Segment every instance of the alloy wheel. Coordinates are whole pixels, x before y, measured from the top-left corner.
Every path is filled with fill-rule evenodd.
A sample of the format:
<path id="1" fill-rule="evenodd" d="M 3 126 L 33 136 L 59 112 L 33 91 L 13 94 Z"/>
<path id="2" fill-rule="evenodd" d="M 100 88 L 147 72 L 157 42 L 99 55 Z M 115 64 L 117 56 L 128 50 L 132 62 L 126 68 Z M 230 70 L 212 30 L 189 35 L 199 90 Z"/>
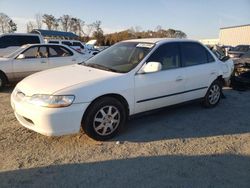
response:
<path id="1" fill-rule="evenodd" d="M 209 103 L 213 105 L 217 103 L 219 101 L 221 93 L 221 89 L 220 89 L 219 85 L 216 84 L 214 85 L 210 88 L 208 97 Z"/>
<path id="2" fill-rule="evenodd" d="M 120 120 L 121 116 L 119 110 L 114 106 L 108 105 L 110 106 L 105 106 L 100 109 L 95 115 L 93 122 L 93 126 L 96 133 L 102 136 L 110 135 L 112 133 L 116 130 L 120 122 Z"/>

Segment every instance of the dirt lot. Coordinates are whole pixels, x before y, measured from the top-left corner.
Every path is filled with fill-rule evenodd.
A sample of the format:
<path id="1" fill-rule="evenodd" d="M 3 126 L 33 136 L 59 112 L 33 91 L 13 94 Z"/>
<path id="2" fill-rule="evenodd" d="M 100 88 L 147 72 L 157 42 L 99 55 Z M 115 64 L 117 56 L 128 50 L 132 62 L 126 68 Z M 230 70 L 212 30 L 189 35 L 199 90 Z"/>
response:
<path id="1" fill-rule="evenodd" d="M 225 90 L 226 99 L 222 100 L 218 107 L 211 109 L 204 109 L 197 103 L 190 104 L 176 108 L 170 108 L 141 117 L 137 117 L 128 122 L 126 130 L 119 136 L 108 142 L 97 142 L 90 139 L 83 133 L 76 135 L 53 138 L 43 136 L 24 128 L 16 121 L 9 102 L 10 94 L 13 88 L 9 88 L 0 94 L 0 187 L 34 187 L 110 187 L 239 187 L 250 187 L 250 92 L 239 92 L 228 89 Z"/>

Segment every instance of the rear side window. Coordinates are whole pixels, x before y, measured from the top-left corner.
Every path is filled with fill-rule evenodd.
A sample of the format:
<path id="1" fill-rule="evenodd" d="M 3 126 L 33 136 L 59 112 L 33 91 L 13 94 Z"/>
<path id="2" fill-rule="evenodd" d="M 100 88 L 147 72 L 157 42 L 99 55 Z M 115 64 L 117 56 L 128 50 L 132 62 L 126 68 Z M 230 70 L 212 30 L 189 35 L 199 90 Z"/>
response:
<path id="1" fill-rule="evenodd" d="M 61 46 L 49 46 L 49 57 L 63 57 L 72 56 L 73 54 L 72 52 L 65 48 Z"/>
<path id="2" fill-rule="evenodd" d="M 5 48 L 11 46 L 21 46 L 21 45 L 17 37 L 18 36 L 2 36 L 0 39 L 0 48 Z"/>
<path id="3" fill-rule="evenodd" d="M 0 48 L 4 48 L 12 46 L 21 46 L 27 44 L 31 44 L 40 43 L 40 40 L 38 36 L 23 36 L 11 35 L 7 36 L 9 35 L 5 36 L 2 36 L 0 39 Z"/>
<path id="4" fill-rule="evenodd" d="M 28 44 L 33 44 L 40 43 L 39 37 L 37 36 L 17 36 L 19 39 L 19 41 L 21 45 Z"/>
<path id="5" fill-rule="evenodd" d="M 148 62 L 154 61 L 155 62 L 160 62 L 162 65 L 162 69 L 165 70 L 169 69 L 176 68 L 180 67 L 180 63 L 179 48 L 178 44 L 174 43 L 169 43 L 161 46 L 151 55 L 147 61 Z"/>
<path id="6" fill-rule="evenodd" d="M 202 64 L 215 61 L 214 60 L 214 59 L 210 53 L 201 45 L 197 43 L 191 42 L 184 42 L 186 43 L 181 43 L 181 55 L 182 61 L 184 66 L 190 66 Z"/>
<path id="7" fill-rule="evenodd" d="M 72 43 L 68 41 L 62 41 L 62 44 L 69 46 L 72 46 Z"/>

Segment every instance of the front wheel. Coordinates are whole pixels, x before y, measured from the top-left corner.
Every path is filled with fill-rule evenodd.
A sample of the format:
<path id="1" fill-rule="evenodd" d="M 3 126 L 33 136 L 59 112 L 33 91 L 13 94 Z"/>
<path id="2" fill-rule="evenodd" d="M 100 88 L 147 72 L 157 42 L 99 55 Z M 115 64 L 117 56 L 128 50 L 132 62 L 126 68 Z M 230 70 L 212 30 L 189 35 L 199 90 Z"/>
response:
<path id="1" fill-rule="evenodd" d="M 213 82 L 209 88 L 204 98 L 203 105 L 208 108 L 211 108 L 216 106 L 219 102 L 221 98 L 222 92 L 222 87 L 219 81 L 217 80 Z"/>
<path id="2" fill-rule="evenodd" d="M 110 97 L 104 97 L 94 102 L 88 109 L 83 119 L 82 124 L 83 129 L 88 136 L 96 140 L 98 140 L 102 141 L 110 139 L 117 135 L 121 130 L 123 127 L 126 121 L 127 117 L 126 111 L 122 103 L 114 98 Z"/>
<path id="3" fill-rule="evenodd" d="M 0 90 L 5 86 L 6 82 L 4 75 L 0 72 Z"/>

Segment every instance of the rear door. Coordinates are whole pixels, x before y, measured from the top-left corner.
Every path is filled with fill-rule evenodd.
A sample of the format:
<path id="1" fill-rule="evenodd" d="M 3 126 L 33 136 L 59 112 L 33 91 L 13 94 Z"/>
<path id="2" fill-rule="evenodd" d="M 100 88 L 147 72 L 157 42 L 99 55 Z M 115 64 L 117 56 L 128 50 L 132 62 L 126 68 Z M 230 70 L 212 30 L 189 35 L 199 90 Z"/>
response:
<path id="1" fill-rule="evenodd" d="M 52 68 L 62 66 L 78 63 L 77 60 L 78 60 L 76 56 L 75 56 L 73 52 L 66 48 L 62 46 L 56 45 L 50 45 L 48 46 L 49 52 L 49 67 Z"/>
<path id="2" fill-rule="evenodd" d="M 204 97 L 208 88 L 211 84 L 218 76 L 219 69 L 218 64 L 207 49 L 203 46 L 200 44 L 196 42 L 184 42 L 180 43 L 181 52 L 181 56 L 184 72 L 185 70 L 186 78 L 186 90 L 185 97 L 187 100 L 191 100 L 199 98 Z"/>
<path id="3" fill-rule="evenodd" d="M 44 70 L 48 68 L 48 56 L 47 47 L 45 46 L 32 46 L 21 53 L 24 55 L 24 58 L 20 59 L 17 58 L 13 60 L 13 67 L 14 75 L 17 80 L 21 79 L 33 73 Z"/>

